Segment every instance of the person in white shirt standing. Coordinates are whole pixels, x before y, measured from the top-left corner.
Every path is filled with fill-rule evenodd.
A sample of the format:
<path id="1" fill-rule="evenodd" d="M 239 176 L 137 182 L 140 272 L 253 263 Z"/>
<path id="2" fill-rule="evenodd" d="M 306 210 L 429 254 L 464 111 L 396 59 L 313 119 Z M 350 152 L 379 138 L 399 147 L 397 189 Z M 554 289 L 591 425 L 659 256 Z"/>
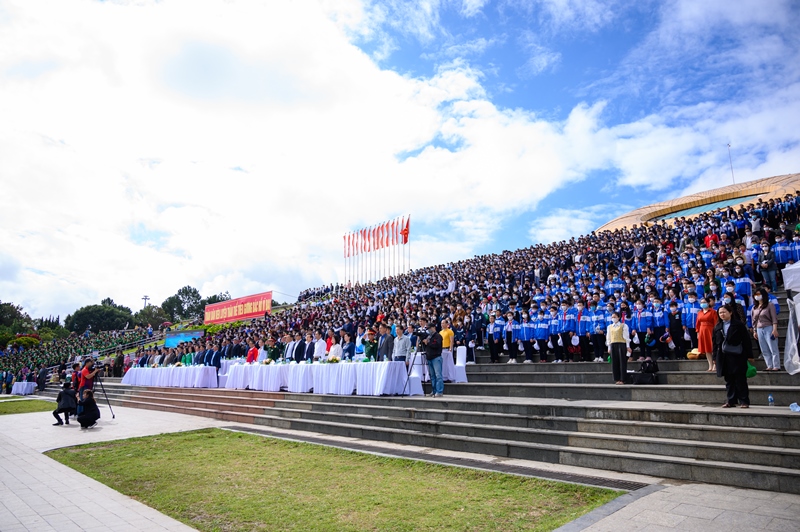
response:
<path id="1" fill-rule="evenodd" d="M 411 349 L 411 341 L 408 335 L 404 334 L 402 327 L 396 327 L 397 335 L 394 341 L 393 347 L 392 358 L 393 361 L 406 361 Z"/>
<path id="2" fill-rule="evenodd" d="M 314 334 L 314 348 L 313 359 L 320 361 L 326 360 L 327 344 L 325 340 L 323 339 L 321 331 L 317 330 Z"/>

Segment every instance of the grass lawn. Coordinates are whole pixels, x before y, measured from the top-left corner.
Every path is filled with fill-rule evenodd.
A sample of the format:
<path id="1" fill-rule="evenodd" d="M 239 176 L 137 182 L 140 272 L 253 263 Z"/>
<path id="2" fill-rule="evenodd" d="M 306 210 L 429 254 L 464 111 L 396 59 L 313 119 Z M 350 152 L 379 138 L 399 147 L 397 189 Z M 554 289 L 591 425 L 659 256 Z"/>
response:
<path id="1" fill-rule="evenodd" d="M 25 413 L 47 411 L 53 411 L 56 407 L 55 403 L 39 400 L 19 400 L 21 401 L 0 402 L 0 415 Z"/>
<path id="2" fill-rule="evenodd" d="M 47 455 L 103 483 L 199 530 L 265 530 L 330 531 L 383 530 L 552 530 L 619 496 L 622 492 L 370 455 L 325 447 L 215 429 L 202 430 L 101 443 L 56 450 Z"/>

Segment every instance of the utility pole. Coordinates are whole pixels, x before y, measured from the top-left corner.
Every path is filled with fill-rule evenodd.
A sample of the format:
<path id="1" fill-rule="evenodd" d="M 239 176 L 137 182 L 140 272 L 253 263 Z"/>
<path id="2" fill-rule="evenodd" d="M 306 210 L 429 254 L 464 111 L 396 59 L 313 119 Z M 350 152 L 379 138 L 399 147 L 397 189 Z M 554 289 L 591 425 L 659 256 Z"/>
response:
<path id="1" fill-rule="evenodd" d="M 733 184 L 735 184 L 735 180 L 734 175 L 732 163 L 731 150 L 731 145 L 729 142 L 727 145 L 729 153 L 729 157 L 730 167 L 732 179 Z"/>
<path id="2" fill-rule="evenodd" d="M 146 295 L 141 298 L 144 300 L 144 306 L 146 309 L 147 303 L 150 298 L 150 297 Z"/>

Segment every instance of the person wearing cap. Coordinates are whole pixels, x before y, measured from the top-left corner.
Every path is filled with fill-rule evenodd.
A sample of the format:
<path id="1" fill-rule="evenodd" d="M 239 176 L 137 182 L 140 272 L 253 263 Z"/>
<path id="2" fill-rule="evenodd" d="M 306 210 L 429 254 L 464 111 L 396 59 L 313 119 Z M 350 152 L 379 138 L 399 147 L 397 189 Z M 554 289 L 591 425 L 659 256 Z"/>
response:
<path id="1" fill-rule="evenodd" d="M 373 328 L 369 328 L 366 333 L 366 338 L 362 340 L 362 345 L 364 349 L 363 356 L 368 359 L 372 360 L 376 360 L 378 346 L 378 342 L 375 338 L 376 332 Z"/>
<path id="2" fill-rule="evenodd" d="M 444 389 L 442 349 L 442 336 L 436 330 L 436 326 L 431 323 L 428 327 L 428 336 L 422 341 L 425 345 L 432 390 L 429 396 L 436 397 L 442 397 Z"/>

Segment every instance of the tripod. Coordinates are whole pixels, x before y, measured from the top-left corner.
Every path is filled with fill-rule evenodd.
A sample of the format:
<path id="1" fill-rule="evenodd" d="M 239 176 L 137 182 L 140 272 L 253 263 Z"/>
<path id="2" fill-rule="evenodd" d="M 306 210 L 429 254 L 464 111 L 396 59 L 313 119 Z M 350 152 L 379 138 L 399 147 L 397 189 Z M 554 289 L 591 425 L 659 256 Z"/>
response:
<path id="1" fill-rule="evenodd" d="M 102 380 L 98 374 L 96 378 L 105 397 L 110 410 L 112 414 L 112 419 L 115 419 L 115 415 L 112 408 L 103 384 Z"/>
<path id="2" fill-rule="evenodd" d="M 425 357 L 425 353 L 415 352 L 411 355 L 411 360 L 408 367 L 407 372 L 407 376 L 401 396 L 405 396 L 405 392 L 410 380 L 410 374 L 412 370 L 415 363 L 416 357 L 419 356 Z"/>

